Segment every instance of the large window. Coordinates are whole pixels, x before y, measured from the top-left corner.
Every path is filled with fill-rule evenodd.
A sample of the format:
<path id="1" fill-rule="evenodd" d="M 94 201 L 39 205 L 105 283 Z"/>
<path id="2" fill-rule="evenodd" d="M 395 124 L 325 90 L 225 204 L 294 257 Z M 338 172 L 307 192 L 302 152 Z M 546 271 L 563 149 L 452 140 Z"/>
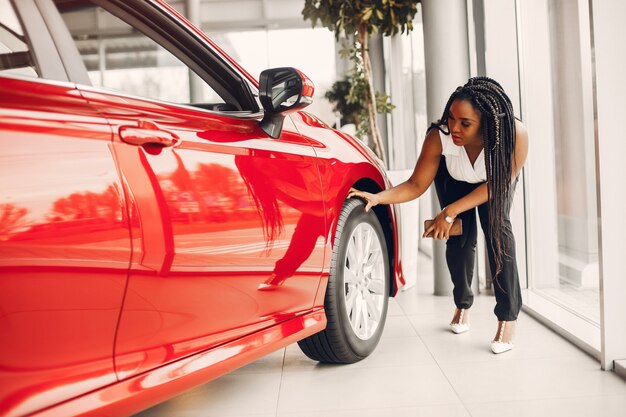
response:
<path id="1" fill-rule="evenodd" d="M 600 350 L 600 317 L 597 206 L 592 75 L 592 58 L 588 1 L 544 0 L 530 7 L 524 4 L 520 7 L 519 32 L 521 43 L 521 82 L 523 86 L 524 118 L 528 123 L 530 138 L 528 201 L 529 269 L 529 292 L 526 301 L 529 306 L 595 350 Z"/>
<path id="2" fill-rule="evenodd" d="M 152 39 L 102 8 L 94 5 L 84 7 L 72 8 L 70 3 L 70 7 L 59 7 L 62 16 L 68 27 L 82 57 L 93 85 L 124 92 L 132 95 L 177 103 L 224 103 L 223 99 L 206 83 L 200 82 L 197 94 L 191 94 L 191 83 L 190 78 L 195 76 L 183 62 Z"/>
<path id="3" fill-rule="evenodd" d="M 299 69 L 311 79 L 315 85 L 314 102 L 305 110 L 317 116 L 329 125 L 334 125 L 336 117 L 332 111 L 332 106 L 324 97 L 325 92 L 329 90 L 336 79 L 335 58 L 335 47 L 334 34 L 325 28 L 317 29 L 289 29 L 255 30 L 209 33 L 209 37 L 239 63 L 252 75 L 257 78 L 262 70 L 270 68 L 287 66 Z"/>
<path id="4" fill-rule="evenodd" d="M 12 74 L 37 77 L 38 75 L 25 33 L 9 0 L 0 0 L 0 74 L 5 75 Z"/>
<path id="5" fill-rule="evenodd" d="M 539 277 L 535 284 L 536 289 L 593 322 L 599 324 L 599 277 L 596 193 L 591 80 L 591 43 L 588 35 L 580 25 L 578 2 L 555 0 L 549 0 L 550 41 L 554 116 L 554 153 L 556 196 L 556 218 L 558 234 L 558 281 L 545 277 Z"/>

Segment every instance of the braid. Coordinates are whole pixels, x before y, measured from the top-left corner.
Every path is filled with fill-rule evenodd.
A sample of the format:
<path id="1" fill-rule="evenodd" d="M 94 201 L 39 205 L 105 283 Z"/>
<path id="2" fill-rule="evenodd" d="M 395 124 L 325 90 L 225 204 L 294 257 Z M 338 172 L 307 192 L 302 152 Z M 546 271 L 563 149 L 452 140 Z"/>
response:
<path id="1" fill-rule="evenodd" d="M 449 110 L 454 100 L 468 100 L 481 114 L 481 123 L 484 141 L 484 150 L 488 187 L 489 237 L 493 246 L 496 268 L 494 279 L 497 278 L 502 269 L 502 257 L 507 255 L 507 248 L 503 248 L 502 237 L 505 214 L 509 209 L 508 205 L 509 195 L 511 191 L 513 166 L 515 159 L 516 136 L 514 111 L 510 100 L 499 83 L 489 77 L 475 77 L 469 79 L 466 84 L 457 88 L 450 97 L 440 120 L 430 125 L 429 129 L 436 128 L 446 134 L 450 134 L 441 128 L 448 125 Z"/>

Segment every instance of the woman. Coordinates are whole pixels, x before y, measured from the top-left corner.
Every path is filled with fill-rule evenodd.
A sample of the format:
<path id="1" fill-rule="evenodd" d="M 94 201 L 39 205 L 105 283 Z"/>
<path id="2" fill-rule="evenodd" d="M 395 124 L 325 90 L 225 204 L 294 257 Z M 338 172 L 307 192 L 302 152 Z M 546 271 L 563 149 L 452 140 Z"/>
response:
<path id="1" fill-rule="evenodd" d="M 456 307 L 450 326 L 453 333 L 462 333 L 469 330 L 469 311 L 473 302 L 471 283 L 473 273 L 477 232 L 475 210 L 477 206 L 482 229 L 486 238 L 490 266 L 494 280 L 496 303 L 494 311 L 498 321 L 496 334 L 490 345 L 495 354 L 513 349 L 512 338 L 521 304 L 521 292 L 515 258 L 515 244 L 509 216 L 516 181 L 526 159 L 528 148 L 528 136 L 524 125 L 515 118 L 510 100 L 499 83 L 487 77 L 474 77 L 450 96 L 440 121 L 431 124 L 413 173 L 407 181 L 393 188 L 374 194 L 351 189 L 348 197 L 359 197 L 367 200 L 366 211 L 378 204 L 402 203 L 417 198 L 425 192 L 434 180 L 437 193 L 442 209 L 432 226 L 425 230 L 424 236 L 432 234 L 435 239 L 447 239 L 446 258 L 454 286 L 453 294 Z M 449 237 L 450 228 L 456 217 L 462 218 L 463 235 Z"/>

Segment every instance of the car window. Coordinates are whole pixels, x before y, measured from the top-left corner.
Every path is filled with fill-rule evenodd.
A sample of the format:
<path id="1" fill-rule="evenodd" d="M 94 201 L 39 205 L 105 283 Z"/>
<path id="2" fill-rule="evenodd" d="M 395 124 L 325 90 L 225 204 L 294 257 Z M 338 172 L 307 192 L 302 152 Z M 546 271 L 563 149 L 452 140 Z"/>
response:
<path id="1" fill-rule="evenodd" d="M 0 75 L 11 74 L 15 74 L 36 77 L 40 76 L 37 68 L 22 26 L 12 5 L 9 0 L 0 0 Z"/>
<path id="2" fill-rule="evenodd" d="M 143 97 L 183 104 L 207 103 L 216 105 L 214 109 L 221 109 L 225 100 L 202 79 L 192 83 L 191 78 L 197 76 L 173 54 L 146 35 L 101 7 L 87 2 L 56 2 L 60 13 L 67 26 L 86 67 L 91 81 L 93 85 Z M 195 94 L 191 94 L 190 85 L 197 86 Z"/>

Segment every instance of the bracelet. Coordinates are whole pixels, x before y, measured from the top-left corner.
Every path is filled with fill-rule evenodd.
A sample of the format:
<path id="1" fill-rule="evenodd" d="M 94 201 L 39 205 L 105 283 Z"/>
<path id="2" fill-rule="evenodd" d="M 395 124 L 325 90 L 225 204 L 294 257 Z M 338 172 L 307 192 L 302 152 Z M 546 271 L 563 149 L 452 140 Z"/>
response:
<path id="1" fill-rule="evenodd" d="M 454 222 L 454 218 L 450 217 L 447 213 L 446 208 L 447 210 L 447 206 L 443 208 L 442 211 L 445 217 L 445 221 L 450 224 L 452 224 Z"/>

